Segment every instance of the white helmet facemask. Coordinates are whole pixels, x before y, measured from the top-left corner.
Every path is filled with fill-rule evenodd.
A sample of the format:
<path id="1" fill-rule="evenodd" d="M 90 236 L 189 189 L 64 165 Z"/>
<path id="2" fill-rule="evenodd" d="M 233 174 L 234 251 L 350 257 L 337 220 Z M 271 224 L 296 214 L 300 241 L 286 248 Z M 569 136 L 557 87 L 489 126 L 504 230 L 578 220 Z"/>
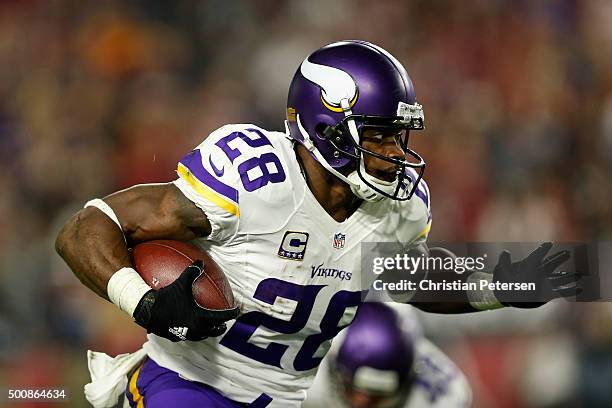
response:
<path id="1" fill-rule="evenodd" d="M 390 195 L 394 194 L 397 189 L 398 181 L 397 177 L 394 181 L 389 182 L 376 178 L 368 173 L 364 165 L 363 154 L 359 156 L 359 170 L 355 170 L 348 175 L 347 179 L 353 193 L 360 198 L 372 202 L 377 202 L 382 200 L 387 197 L 374 189 L 368 183 Z M 354 119 L 347 122 L 350 134 L 357 145 L 360 142 L 357 128 Z M 345 110 L 345 114 L 348 115 L 351 113 L 350 108 Z"/>
<path id="2" fill-rule="evenodd" d="M 363 156 L 359 160 L 360 171 L 355 170 L 346 176 L 335 169 L 328 163 L 312 142 L 310 137 L 302 125 L 298 113 L 296 120 L 299 130 L 304 139 L 303 144 L 315 157 L 322 166 L 331 173 L 349 185 L 353 194 L 366 201 L 373 202 L 381 201 L 387 197 L 369 186 L 363 179 L 364 178 L 381 190 L 393 195 L 396 190 L 398 181 L 397 179 L 391 182 L 383 181 L 368 174 L 363 163 Z M 355 128 L 356 135 L 356 129 L 354 121 L 350 120 L 351 127 Z M 285 123 L 287 129 L 289 124 Z"/>

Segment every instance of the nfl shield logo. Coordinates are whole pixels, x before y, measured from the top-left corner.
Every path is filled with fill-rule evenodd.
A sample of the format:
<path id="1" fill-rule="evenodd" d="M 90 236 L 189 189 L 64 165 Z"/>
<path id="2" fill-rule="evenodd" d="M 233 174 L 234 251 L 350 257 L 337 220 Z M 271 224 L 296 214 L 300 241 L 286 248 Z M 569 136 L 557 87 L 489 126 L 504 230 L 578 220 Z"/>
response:
<path id="1" fill-rule="evenodd" d="M 345 243 L 345 234 L 340 233 L 336 233 L 333 238 L 333 247 L 336 249 L 341 249 L 344 247 Z"/>

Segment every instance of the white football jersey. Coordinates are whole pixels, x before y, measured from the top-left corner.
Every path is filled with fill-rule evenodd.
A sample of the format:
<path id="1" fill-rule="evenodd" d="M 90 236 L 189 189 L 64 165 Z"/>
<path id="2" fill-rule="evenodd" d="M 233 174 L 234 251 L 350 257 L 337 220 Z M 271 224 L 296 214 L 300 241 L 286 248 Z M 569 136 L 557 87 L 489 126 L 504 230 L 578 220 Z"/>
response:
<path id="1" fill-rule="evenodd" d="M 337 222 L 324 210 L 308 188 L 295 154 L 292 142 L 284 133 L 266 131 L 252 125 L 227 125 L 215 131 L 178 164 L 176 186 L 207 215 L 212 227 L 211 236 L 193 241 L 210 254 L 227 276 L 242 312 L 236 320 L 228 322 L 228 330 L 224 335 L 197 342 L 172 342 L 151 334 L 143 348 L 160 365 L 176 372 L 187 379 L 208 384 L 230 399 L 241 402 L 270 401 L 269 407 L 298 406 L 304 398 L 321 360 L 328 350 L 333 337 L 352 321 L 364 291 L 372 282 L 361 277 L 360 242 L 386 242 L 423 243 L 430 228 L 429 192 L 424 182 L 420 183 L 418 192 L 411 200 L 400 202 L 386 199 L 375 203 L 365 202 L 345 221 Z"/>
<path id="2" fill-rule="evenodd" d="M 416 376 L 410 393 L 402 408 L 466 408 L 472 405 L 472 391 L 466 377 L 456 365 L 437 347 L 423 336 L 421 326 L 415 313 L 410 305 L 388 304 L 396 311 L 401 328 L 414 339 L 415 349 L 415 372 Z M 331 351 L 322 362 L 312 386 L 308 391 L 308 396 L 304 403 L 303 408 L 316 408 L 320 407 L 341 408 L 346 406 L 332 382 L 329 371 L 329 359 L 334 357 L 341 345 L 346 331 L 342 331 L 335 339 Z"/>

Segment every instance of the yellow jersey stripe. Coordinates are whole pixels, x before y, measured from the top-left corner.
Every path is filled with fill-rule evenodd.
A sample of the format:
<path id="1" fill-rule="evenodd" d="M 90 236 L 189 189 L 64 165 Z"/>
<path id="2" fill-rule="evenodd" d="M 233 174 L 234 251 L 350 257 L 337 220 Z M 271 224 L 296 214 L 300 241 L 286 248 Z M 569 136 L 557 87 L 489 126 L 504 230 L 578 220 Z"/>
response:
<path id="1" fill-rule="evenodd" d="M 428 222 L 428 223 L 419 234 L 416 239 L 423 238 L 421 237 L 426 237 L 430 231 L 431 227 L 431 221 Z"/>
<path id="2" fill-rule="evenodd" d="M 177 170 L 178 175 L 190 185 L 199 195 L 226 211 L 240 218 L 240 211 L 237 205 L 229 201 L 218 194 L 197 179 L 183 164 L 179 163 Z"/>
<path id="3" fill-rule="evenodd" d="M 137 380 L 141 369 L 144 363 L 142 363 L 139 367 L 133 374 L 130 379 L 129 390 L 132 395 L 132 398 L 137 408 L 144 408 L 144 398 L 139 392 L 137 385 Z"/>

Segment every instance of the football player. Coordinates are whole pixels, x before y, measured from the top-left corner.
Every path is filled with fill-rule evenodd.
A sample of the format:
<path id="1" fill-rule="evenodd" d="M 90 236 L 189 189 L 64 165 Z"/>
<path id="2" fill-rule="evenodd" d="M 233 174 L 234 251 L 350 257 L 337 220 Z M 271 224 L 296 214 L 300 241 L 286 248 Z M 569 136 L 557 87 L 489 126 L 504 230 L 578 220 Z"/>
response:
<path id="1" fill-rule="evenodd" d="M 425 243 L 431 224 L 429 189 L 422 177 L 426 162 L 408 146 L 410 131 L 424 129 L 423 108 L 417 103 L 413 85 L 403 66 L 384 49 L 364 41 L 342 41 L 316 50 L 301 63 L 292 81 L 288 95 L 286 132 L 269 131 L 250 124 L 226 125 L 215 131 L 178 163 L 176 182 L 140 185 L 91 201 L 67 222 L 57 238 L 56 248 L 79 279 L 94 292 L 114 303 L 150 333 L 142 351 L 147 356 L 134 370 L 127 385 L 127 397 L 134 407 L 145 401 L 148 408 L 172 406 L 299 406 L 321 361 L 336 334 L 351 321 L 371 281 L 361 274 L 360 242 L 401 242 L 414 247 Z M 224 271 L 241 306 L 240 317 L 228 312 L 204 313 L 195 305 L 190 287 L 202 268 L 195 262 L 173 284 L 154 292 L 131 266 L 127 248 L 139 242 L 161 238 L 195 242 L 207 251 Z M 510 262 L 509 254 L 504 255 L 495 279 L 523 278 L 532 275 L 547 277 L 568 254 L 544 260 L 548 248 L 543 246 L 526 267 Z M 422 304 L 418 307 L 443 313 L 476 311 L 510 305 L 491 291 L 448 303 Z M 91 374 L 97 380 L 89 387 L 88 398 L 101 406 L 116 398 L 120 375 Z M 131 365 L 135 358 L 113 362 L 91 352 L 90 367 L 117 374 Z M 109 400 L 101 400 L 102 390 L 108 390 Z M 174 327 L 186 328 L 178 338 Z"/>
<path id="2" fill-rule="evenodd" d="M 354 321 L 334 339 L 331 349 L 322 362 L 303 407 L 396 408 L 465 408 L 471 406 L 472 394 L 468 381 L 463 374 L 444 353 L 423 336 L 421 327 L 413 310 L 408 305 L 377 303 L 364 303 L 359 309 Z"/>

